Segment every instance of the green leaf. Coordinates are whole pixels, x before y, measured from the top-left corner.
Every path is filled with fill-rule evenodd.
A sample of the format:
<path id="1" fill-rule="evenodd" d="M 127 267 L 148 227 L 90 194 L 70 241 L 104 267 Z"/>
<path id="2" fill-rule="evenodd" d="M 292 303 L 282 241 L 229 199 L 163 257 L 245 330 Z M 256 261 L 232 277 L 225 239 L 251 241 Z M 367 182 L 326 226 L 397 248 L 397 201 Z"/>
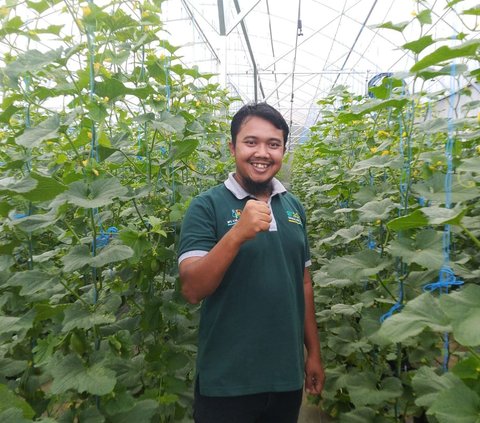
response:
<path id="1" fill-rule="evenodd" d="M 17 272 L 8 280 L 4 286 L 16 286 L 21 287 L 19 294 L 23 297 L 26 297 L 29 302 L 37 301 L 47 299 L 59 292 L 63 291 L 63 287 L 59 284 L 56 276 L 45 273 L 39 270 L 27 270 L 25 271 Z"/>
<path id="2" fill-rule="evenodd" d="M 105 421 L 105 417 L 104 417 L 96 406 L 92 406 L 88 408 L 81 411 L 79 416 L 79 420 L 80 422 L 91 423 L 104 423 Z"/>
<path id="3" fill-rule="evenodd" d="M 430 66 L 435 65 L 450 60 L 461 57 L 475 57 L 477 51 L 480 44 L 480 40 L 470 40 L 458 46 L 451 48 L 447 46 L 443 46 L 439 48 L 419 61 L 411 68 L 411 72 L 416 72 Z"/>
<path id="4" fill-rule="evenodd" d="M 199 140 L 187 139 L 173 143 L 170 151 L 169 160 L 181 160 L 186 158 L 190 156 L 196 149 L 199 143 Z"/>
<path id="5" fill-rule="evenodd" d="M 428 414 L 432 414 L 438 419 L 439 423 L 480 423 L 480 398 L 478 394 L 462 383 L 452 388 L 446 390 L 439 393 L 436 399 L 428 411 Z"/>
<path id="6" fill-rule="evenodd" d="M 106 395 L 113 391 L 116 383 L 115 372 L 98 363 L 88 366 L 75 354 L 71 354 L 63 356 L 61 352 L 57 352 L 48 367 L 53 378 L 53 382 L 50 389 L 51 394 L 62 394 L 72 389 L 80 393 L 85 392 L 95 395 Z"/>
<path id="7" fill-rule="evenodd" d="M 28 50 L 24 53 L 18 56 L 17 60 L 7 65 L 4 72 L 11 78 L 15 79 L 26 73 L 34 73 L 46 66 L 60 60 L 63 52 L 62 48 L 58 48 L 57 50 L 51 50 L 43 53 L 35 49 L 33 50 Z M 20 21 L 20 25 L 24 23 Z"/>
<path id="8" fill-rule="evenodd" d="M 135 263 L 142 259 L 145 251 L 152 247 L 151 243 L 148 239 L 146 233 L 131 229 L 120 230 L 119 236 L 120 240 L 126 245 L 133 249 L 133 253 L 132 260 Z"/>
<path id="9" fill-rule="evenodd" d="M 92 311 L 81 304 L 76 303 L 65 309 L 62 331 L 64 332 L 68 332 L 76 328 L 88 330 L 96 326 L 114 323 L 116 319 L 113 313 L 106 313 L 104 309 L 99 308 L 98 310 Z"/>
<path id="10" fill-rule="evenodd" d="M 158 408 L 158 404 L 157 401 L 148 399 L 146 400 L 138 401 L 132 409 L 126 412 L 115 414 L 112 419 L 116 423 L 148 422 L 152 419 Z"/>
<path id="11" fill-rule="evenodd" d="M 165 111 L 161 113 L 160 118 L 152 122 L 152 126 L 156 129 L 160 131 L 165 134 L 175 134 L 175 133 L 179 134 L 183 133 L 186 123 L 186 119 L 179 115 L 174 115 Z"/>
<path id="12" fill-rule="evenodd" d="M 31 191 L 38 185 L 38 181 L 34 179 L 29 176 L 27 176 L 19 180 L 18 180 L 13 177 L 6 177 L 0 180 L 0 194 L 11 193 L 25 193 Z"/>
<path id="13" fill-rule="evenodd" d="M 45 228 L 55 223 L 60 217 L 56 217 L 56 213 L 53 209 L 47 213 L 43 214 L 38 214 L 24 217 L 19 219 L 15 219 L 12 223 L 14 225 L 24 232 L 30 233 L 35 231 L 41 229 Z"/>
<path id="14" fill-rule="evenodd" d="M 397 158 L 393 159 L 388 155 L 386 156 L 375 156 L 365 160 L 360 161 L 355 164 L 351 170 L 352 173 L 359 173 L 368 172 L 372 168 L 377 168 L 381 169 L 388 168 L 398 168 L 402 166 Z"/>
<path id="15" fill-rule="evenodd" d="M 108 115 L 108 112 L 104 104 L 96 103 L 89 103 L 86 108 L 89 112 L 89 116 L 94 122 L 98 122 L 99 123 L 103 122 Z"/>
<path id="16" fill-rule="evenodd" d="M 98 96 L 103 97 L 107 97 L 111 100 L 117 99 L 118 97 L 122 97 L 129 93 L 131 90 L 128 88 L 120 81 L 117 79 L 114 78 L 110 79 L 106 79 L 95 84 L 95 92 Z"/>
<path id="17" fill-rule="evenodd" d="M 419 14 L 415 17 L 418 19 L 422 26 L 427 24 L 431 24 L 432 22 L 431 15 L 431 11 L 428 9 L 426 9 L 422 11 L 418 13 Z"/>
<path id="18" fill-rule="evenodd" d="M 416 239 L 404 238 L 398 238 L 390 243 L 387 249 L 393 256 L 400 257 L 406 263 L 416 263 L 421 265 L 428 269 L 440 269 L 444 261 L 442 249 L 442 234 L 432 229 L 426 229 L 428 230 L 423 230 L 417 234 Z"/>
<path id="19" fill-rule="evenodd" d="M 437 172 L 432 175 L 431 180 L 422 181 L 412 185 L 412 191 L 416 194 L 432 202 L 439 204 L 445 204 L 446 195 L 445 190 L 445 174 Z M 451 199 L 452 203 L 463 202 L 477 198 L 480 194 L 479 187 L 475 186 L 465 185 L 458 177 L 453 179 L 451 193 Z"/>
<path id="20" fill-rule="evenodd" d="M 463 74 L 467 72 L 469 68 L 464 64 L 456 64 L 453 70 L 450 65 L 445 66 L 439 70 L 429 67 L 417 73 L 418 76 L 425 80 L 435 78 L 441 76 L 458 76 Z M 423 124 L 418 125 L 418 128 L 428 128 L 429 124 L 428 120 Z M 436 132 L 432 130 L 431 133 Z M 434 121 L 438 119 L 433 119 Z M 455 126 L 455 123 L 452 124 Z"/>
<path id="21" fill-rule="evenodd" d="M 424 293 L 407 303 L 402 312 L 392 316 L 385 320 L 379 330 L 378 334 L 382 337 L 396 343 L 404 341 L 421 333 L 424 329 L 429 328 L 436 332 L 442 332 L 450 331 L 449 320 L 440 307 L 437 299 L 429 293 Z"/>
<path id="22" fill-rule="evenodd" d="M 462 160 L 461 164 L 457 167 L 457 171 L 462 172 L 469 172 L 480 173 L 480 157 L 476 156 L 478 157 L 472 157 L 465 159 Z"/>
<path id="23" fill-rule="evenodd" d="M 459 291 L 453 292 L 440 298 L 440 306 L 443 312 L 451 319 L 451 323 L 456 341 L 465 346 L 476 346 L 480 345 L 480 290 L 480 286 L 472 284 L 468 284 L 465 288 Z"/>
<path id="24" fill-rule="evenodd" d="M 48 201 L 54 199 L 58 195 L 67 190 L 67 186 L 62 183 L 51 177 L 44 176 L 34 172 L 31 172 L 29 176 L 38 182 L 33 190 L 29 190 L 28 193 L 21 195 L 25 198 L 30 201 Z"/>
<path id="25" fill-rule="evenodd" d="M 38 146 L 44 141 L 59 137 L 58 136 L 58 130 L 60 126 L 60 120 L 58 114 L 48 118 L 41 123 L 37 126 L 32 128 L 26 128 L 23 134 L 15 139 L 16 144 L 30 149 Z"/>
<path id="26" fill-rule="evenodd" d="M 21 108 L 17 107 L 12 104 L 11 103 L 8 107 L 3 110 L 0 114 L 0 122 L 7 124 L 8 124 L 11 117 L 20 110 L 21 110 Z"/>
<path id="27" fill-rule="evenodd" d="M 340 413 L 340 423 L 372 423 L 376 422 L 376 412 L 373 408 L 365 407 L 356 407 L 355 409 L 347 413 Z"/>
<path id="28" fill-rule="evenodd" d="M 407 21 L 401 22 L 397 24 L 395 24 L 390 21 L 388 22 L 373 26 L 377 28 L 391 29 L 399 32 L 403 32 L 404 29 L 408 26 L 409 22 Z"/>
<path id="29" fill-rule="evenodd" d="M 480 357 L 473 355 L 469 357 L 458 362 L 452 369 L 452 373 L 464 380 L 469 379 L 478 380 L 480 375 Z"/>
<path id="30" fill-rule="evenodd" d="M 8 358 L 0 358 L 0 375 L 7 378 L 11 378 L 21 374 L 28 369 L 29 365 L 26 360 L 16 360 Z M 0 410 L 1 408 L 1 400 L 0 398 Z"/>
<path id="31" fill-rule="evenodd" d="M 440 376 L 432 369 L 427 367 L 421 367 L 417 371 L 412 380 L 413 387 L 416 393 L 417 398 L 414 403 L 422 407 L 430 407 L 435 401 L 439 393 L 458 385 L 459 381 L 452 373 L 446 373 Z"/>
<path id="32" fill-rule="evenodd" d="M 94 267 L 101 267 L 107 264 L 127 259 L 133 256 L 134 252 L 131 248 L 125 245 L 117 244 L 109 244 L 98 252 L 96 256 L 92 256 L 90 249 L 87 245 L 78 245 L 72 248 L 67 255 L 65 255 L 62 259 L 64 266 L 64 272 L 70 272 L 79 269 L 87 265 Z"/>
<path id="33" fill-rule="evenodd" d="M 401 382 L 398 378 L 390 377 L 384 378 L 378 385 L 378 383 L 374 374 L 369 372 L 362 372 L 362 374 L 347 376 L 348 390 L 352 403 L 357 407 L 367 405 L 377 405 L 387 401 L 400 397 L 403 391 Z"/>
<path id="34" fill-rule="evenodd" d="M 360 221 L 365 222 L 374 222 L 379 219 L 382 220 L 386 220 L 390 213 L 390 211 L 396 208 L 396 205 L 388 198 L 379 201 L 375 200 L 367 203 L 357 210 L 360 214 Z"/>
<path id="35" fill-rule="evenodd" d="M 28 419 L 32 419 L 34 417 L 35 413 L 31 407 L 26 400 L 21 397 L 16 395 L 4 384 L 0 384 L 0 417 L 4 411 L 13 408 L 20 409 L 22 416 Z M 13 420 L 0 420 L 5 422 L 9 421 L 13 422 Z"/>
<path id="36" fill-rule="evenodd" d="M 10 407 L 10 408 L 0 412 L 0 421 L 2 422 L 23 423 L 31 423 L 32 419 L 30 418 L 26 419 L 22 410 L 17 408 Z"/>
<path id="37" fill-rule="evenodd" d="M 347 255 L 342 257 L 338 257 L 334 259 L 328 264 L 324 268 L 330 276 L 340 279 L 349 279 L 355 282 L 360 282 L 363 278 L 374 275 L 391 265 L 391 260 L 387 259 L 376 252 L 371 250 L 363 250 L 352 255 Z"/>
<path id="38" fill-rule="evenodd" d="M 419 208 L 413 212 L 405 216 L 400 217 L 392 220 L 387 223 L 388 228 L 395 231 L 399 231 L 426 226 L 428 225 L 428 220 Z"/>
<path id="39" fill-rule="evenodd" d="M 30 310 L 24 315 L 19 317 L 9 316 L 0 316 L 0 335 L 15 332 L 18 339 L 23 339 L 27 331 L 32 328 L 35 318 L 35 310 Z"/>
<path id="40" fill-rule="evenodd" d="M 462 14 L 467 15 L 480 16 L 480 8 L 477 4 L 477 6 L 463 11 Z"/>
<path id="41" fill-rule="evenodd" d="M 447 224 L 454 225 L 461 225 L 462 219 L 465 215 L 468 209 L 449 209 L 435 206 L 428 207 L 422 208 L 422 212 L 427 218 L 429 224 L 434 225 L 443 225 Z"/>
<path id="42" fill-rule="evenodd" d="M 55 351 L 59 345 L 61 345 L 64 340 L 64 337 L 59 337 L 52 334 L 48 334 L 46 338 L 38 338 L 36 341 L 36 346 L 32 349 L 34 360 L 33 360 L 36 366 L 41 366 L 49 362 Z"/>
<path id="43" fill-rule="evenodd" d="M 26 4 L 27 2 L 28 7 L 34 10 L 38 13 L 41 14 L 49 8 L 50 6 L 47 0 L 43 0 L 36 2 L 29 0 L 27 0 Z"/>
<path id="44" fill-rule="evenodd" d="M 351 112 L 340 112 L 338 116 L 339 122 L 348 123 L 354 120 L 358 120 L 362 116 L 368 113 L 376 112 L 380 110 L 388 110 L 392 108 L 396 108 L 401 109 L 410 101 L 406 98 L 380 99 L 375 98 L 365 101 L 363 104 L 357 105 L 351 108 Z"/>
<path id="45" fill-rule="evenodd" d="M 334 234 L 329 237 L 320 240 L 319 245 L 327 244 L 332 246 L 337 245 L 341 245 L 349 243 L 361 237 L 364 233 L 365 228 L 361 225 L 354 225 L 347 228 L 343 228 L 338 230 Z"/>
<path id="46" fill-rule="evenodd" d="M 127 187 L 122 186 L 118 179 L 111 177 L 107 178 L 97 179 L 92 182 L 77 181 L 70 184 L 70 188 L 65 194 L 67 201 L 81 207 L 88 208 L 96 208 L 105 206 L 114 202 L 114 199 L 126 194 L 128 191 Z"/>
<path id="47" fill-rule="evenodd" d="M 426 35 L 417 40 L 407 43 L 402 46 L 404 48 L 413 51 L 414 53 L 418 54 L 426 48 L 435 42 L 432 37 L 431 35 Z"/>

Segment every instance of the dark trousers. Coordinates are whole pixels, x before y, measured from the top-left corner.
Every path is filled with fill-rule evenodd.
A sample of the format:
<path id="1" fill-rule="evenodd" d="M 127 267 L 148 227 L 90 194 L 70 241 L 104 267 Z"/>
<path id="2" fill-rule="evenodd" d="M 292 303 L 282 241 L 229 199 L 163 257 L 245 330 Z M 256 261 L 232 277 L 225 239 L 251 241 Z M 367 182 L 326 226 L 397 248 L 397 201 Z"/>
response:
<path id="1" fill-rule="evenodd" d="M 297 423 L 299 411 L 302 399 L 302 389 L 294 391 L 282 392 L 263 393 L 230 397 L 212 397 L 201 395 L 199 391 L 198 378 L 195 385 L 194 418 L 195 423 Z"/>

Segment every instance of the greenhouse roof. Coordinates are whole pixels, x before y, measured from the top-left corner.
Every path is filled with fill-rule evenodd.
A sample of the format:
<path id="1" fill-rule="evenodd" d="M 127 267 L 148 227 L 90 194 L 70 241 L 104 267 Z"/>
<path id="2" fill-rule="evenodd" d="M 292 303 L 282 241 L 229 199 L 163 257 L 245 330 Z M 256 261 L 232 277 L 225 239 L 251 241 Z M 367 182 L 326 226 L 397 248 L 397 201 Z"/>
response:
<path id="1" fill-rule="evenodd" d="M 368 85 L 379 81 L 384 73 L 408 71 L 414 63 L 414 52 L 399 48 L 408 42 L 430 35 L 434 40 L 441 38 L 448 40 L 462 31 L 467 20 L 476 18 L 460 14 L 464 11 L 476 5 L 467 1 L 458 2 L 458 13 L 447 7 L 447 1 L 345 0 L 334 2 L 324 0 L 273 1 L 269 0 L 168 0 L 162 4 L 163 20 L 172 42 L 183 46 L 179 51 L 187 65 L 198 65 L 200 70 L 218 73 L 220 83 L 241 99 L 239 104 L 254 101 L 266 101 L 278 108 L 292 127 L 292 141 L 297 142 L 306 136 L 308 129 L 318 118 L 317 100 L 327 95 L 335 86 L 346 85 L 355 94 L 366 95 Z"/>

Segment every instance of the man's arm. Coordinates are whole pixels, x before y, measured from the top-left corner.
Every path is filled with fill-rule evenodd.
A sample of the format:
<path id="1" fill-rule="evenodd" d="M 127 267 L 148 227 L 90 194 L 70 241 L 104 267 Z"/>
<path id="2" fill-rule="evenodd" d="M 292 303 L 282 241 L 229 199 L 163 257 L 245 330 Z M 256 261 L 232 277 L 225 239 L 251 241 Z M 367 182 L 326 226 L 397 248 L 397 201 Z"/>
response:
<path id="1" fill-rule="evenodd" d="M 235 258 L 244 242 L 255 237 L 257 233 L 269 230 L 271 219 L 271 213 L 268 205 L 264 202 L 253 200 L 249 200 L 246 204 L 239 220 L 205 256 L 201 257 L 192 257 L 184 259 L 179 266 L 179 272 L 182 288 L 182 294 L 188 302 L 195 304 L 214 292 L 220 284 L 223 278 L 225 273 Z"/>
<path id="2" fill-rule="evenodd" d="M 305 316 L 304 340 L 307 353 L 305 368 L 305 388 L 308 394 L 319 395 L 323 388 L 325 377 L 323 366 L 321 358 L 319 338 L 315 315 L 313 290 L 311 277 L 307 268 L 305 268 L 304 275 Z"/>

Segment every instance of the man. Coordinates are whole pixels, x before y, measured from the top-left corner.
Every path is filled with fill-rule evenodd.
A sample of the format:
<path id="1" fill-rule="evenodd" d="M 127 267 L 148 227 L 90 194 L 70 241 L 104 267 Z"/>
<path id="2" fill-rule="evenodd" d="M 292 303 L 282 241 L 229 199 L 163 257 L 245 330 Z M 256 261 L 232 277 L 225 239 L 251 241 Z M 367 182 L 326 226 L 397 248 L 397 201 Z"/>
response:
<path id="1" fill-rule="evenodd" d="M 236 169 L 224 183 L 205 192 L 192 201 L 183 222 L 179 250 L 179 270 L 183 296 L 193 304 L 202 301 L 194 410 L 195 423 L 293 423 L 297 421 L 302 395 L 302 385 L 310 394 L 320 394 L 324 380 L 314 308 L 312 284 L 308 269 L 310 258 L 305 225 L 305 213 L 299 201 L 274 177 L 281 168 L 289 129 L 281 114 L 266 103 L 243 106 L 232 119 L 230 150 L 235 159 Z M 308 354 L 304 359 L 304 344 Z"/>

